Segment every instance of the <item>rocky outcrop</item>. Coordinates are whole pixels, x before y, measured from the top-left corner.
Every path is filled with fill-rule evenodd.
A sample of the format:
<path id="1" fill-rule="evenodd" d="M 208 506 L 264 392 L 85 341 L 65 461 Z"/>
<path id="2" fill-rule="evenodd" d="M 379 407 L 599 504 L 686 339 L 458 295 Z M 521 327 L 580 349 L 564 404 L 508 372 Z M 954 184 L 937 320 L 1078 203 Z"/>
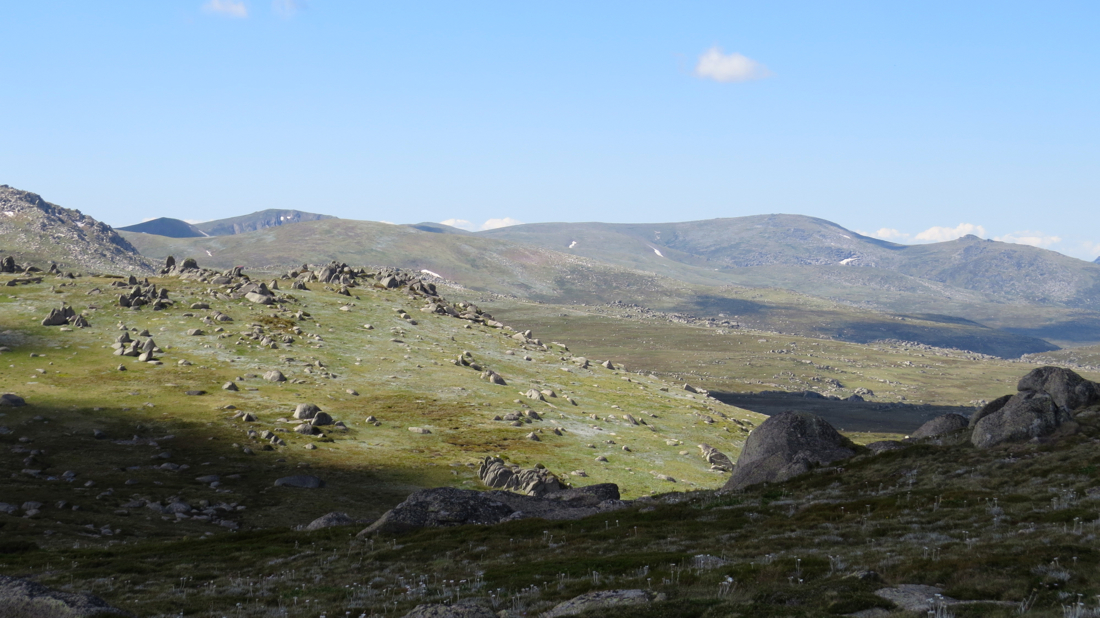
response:
<path id="1" fill-rule="evenodd" d="M 624 508 L 628 503 L 620 500 L 617 486 L 613 484 L 601 484 L 581 488 L 569 489 L 537 497 L 501 491 L 482 492 L 445 487 L 417 491 L 361 532 L 361 536 L 373 534 L 401 534 L 427 527 L 442 527 L 464 525 L 490 525 L 506 521 L 531 518 L 554 520 L 572 520 Z"/>
<path id="2" fill-rule="evenodd" d="M 1046 366 L 1031 371 L 1018 382 L 1018 394 L 1000 398 L 982 408 L 969 420 L 974 430 L 970 440 L 977 448 L 986 448 L 1007 442 L 1018 442 L 1050 435 L 1072 419 L 1074 410 L 1100 403 L 1100 384 L 1092 382 L 1065 368 Z"/>
<path id="3" fill-rule="evenodd" d="M 61 592 L 29 580 L 0 575 L 0 616 L 23 617 L 48 616 L 62 618 L 75 618 L 109 616 L 134 616 L 128 612 L 112 607 L 104 600 L 91 594 Z"/>
<path id="4" fill-rule="evenodd" d="M 813 414 L 802 412 L 784 412 L 769 418 L 750 434 L 740 455 L 732 475 L 721 491 L 733 491 L 764 482 L 773 483 L 781 482 L 809 471 L 813 466 L 827 464 L 854 456 L 855 450 L 851 442 L 842 436 L 825 420 Z"/>
<path id="5" fill-rule="evenodd" d="M 478 471 L 478 476 L 482 483 L 491 488 L 516 492 L 532 496 L 541 496 L 551 493 L 560 491 L 566 488 L 554 474 L 544 468 L 523 469 L 516 465 L 506 464 L 501 458 L 487 457 L 482 462 Z"/>
<path id="6" fill-rule="evenodd" d="M 134 247 L 109 226 L 76 210 L 68 209 L 49 203 L 36 194 L 0 185 L 0 246 L 16 251 L 10 266 L 15 267 L 15 260 L 41 262 L 52 261 L 66 268 L 116 273 L 153 272 L 153 264 L 140 255 Z M 7 273 L 7 262 L 6 258 L 0 266 Z"/>
<path id="7" fill-rule="evenodd" d="M 913 439 L 924 439 L 953 433 L 968 428 L 968 419 L 958 414 L 948 413 L 937 417 L 925 423 L 909 436 Z"/>

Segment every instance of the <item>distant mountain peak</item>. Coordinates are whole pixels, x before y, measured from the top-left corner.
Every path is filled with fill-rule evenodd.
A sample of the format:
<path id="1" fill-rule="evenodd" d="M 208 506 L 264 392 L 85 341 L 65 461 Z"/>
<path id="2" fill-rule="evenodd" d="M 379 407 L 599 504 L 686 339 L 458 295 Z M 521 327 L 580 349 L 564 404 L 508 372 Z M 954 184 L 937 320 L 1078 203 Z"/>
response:
<path id="1" fill-rule="evenodd" d="M 204 237 L 208 235 L 189 223 L 178 219 L 162 217 L 118 229 L 123 231 L 143 233 L 174 238 L 181 238 Z"/>
<path id="2" fill-rule="evenodd" d="M 333 216 L 294 210 L 268 209 L 245 215 L 195 224 L 195 229 L 208 236 L 222 236 L 238 234 L 295 223 L 337 218 Z"/>

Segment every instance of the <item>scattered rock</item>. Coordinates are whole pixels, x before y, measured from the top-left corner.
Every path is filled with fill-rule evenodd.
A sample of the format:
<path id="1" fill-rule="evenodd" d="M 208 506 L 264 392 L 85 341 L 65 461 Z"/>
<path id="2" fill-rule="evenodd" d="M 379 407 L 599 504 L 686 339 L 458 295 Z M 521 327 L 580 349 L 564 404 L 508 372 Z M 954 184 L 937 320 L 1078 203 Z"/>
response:
<path id="1" fill-rule="evenodd" d="M 425 435 L 427 434 L 431 434 L 431 431 L 429 429 L 418 427 L 409 427 L 408 430 L 413 433 Z"/>
<path id="2" fill-rule="evenodd" d="M 263 376 L 265 380 L 272 382 L 282 382 L 286 381 L 286 377 L 282 373 L 281 371 L 275 370 L 266 372 Z"/>
<path id="3" fill-rule="evenodd" d="M 1018 381 L 1017 390 L 1022 393 L 1026 392 L 1047 393 L 1061 410 L 1069 412 L 1100 402 L 1100 384 L 1085 379 L 1071 370 L 1059 367 L 1045 366 L 1031 371 Z"/>
<path id="4" fill-rule="evenodd" d="M 294 475 L 277 479 L 273 484 L 277 487 L 283 486 L 288 487 L 313 489 L 325 487 L 325 482 L 321 479 L 317 477 L 308 475 Z"/>
<path id="5" fill-rule="evenodd" d="M 297 405 L 293 414 L 293 418 L 300 420 L 311 420 L 322 410 L 314 404 L 308 403 L 302 403 Z"/>
<path id="6" fill-rule="evenodd" d="M 1013 396 L 1001 409 L 980 419 L 974 426 L 971 442 L 978 448 L 988 448 L 1006 442 L 1018 442 L 1051 434 L 1060 426 L 1071 419 L 1071 415 L 1059 406 L 1049 394 L 1040 392 L 1026 391 Z"/>

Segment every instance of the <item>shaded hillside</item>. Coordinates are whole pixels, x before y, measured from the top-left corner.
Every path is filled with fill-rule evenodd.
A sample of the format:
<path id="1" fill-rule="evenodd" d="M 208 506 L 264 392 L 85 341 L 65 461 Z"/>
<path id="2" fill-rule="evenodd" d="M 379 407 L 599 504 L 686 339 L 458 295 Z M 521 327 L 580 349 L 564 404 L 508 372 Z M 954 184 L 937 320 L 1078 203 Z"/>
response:
<path id="1" fill-rule="evenodd" d="M 177 238 L 203 237 L 207 235 L 199 230 L 194 225 L 178 219 L 162 217 L 126 227 L 116 228 L 121 231 L 135 232 Z"/>
<path id="2" fill-rule="evenodd" d="M 0 185 L 0 256 L 12 255 L 18 263 L 30 263 L 40 266 L 48 262 L 56 262 L 62 270 L 89 270 L 110 273 L 142 273 L 151 271 L 151 265 L 132 245 L 109 226 L 76 210 L 66 208 L 47 202 L 36 194 Z"/>
<path id="3" fill-rule="evenodd" d="M 195 228 L 203 234 L 211 236 L 219 236 L 240 234 L 295 223 L 336 218 L 331 216 L 294 210 L 267 209 L 246 215 L 195 224 Z"/>

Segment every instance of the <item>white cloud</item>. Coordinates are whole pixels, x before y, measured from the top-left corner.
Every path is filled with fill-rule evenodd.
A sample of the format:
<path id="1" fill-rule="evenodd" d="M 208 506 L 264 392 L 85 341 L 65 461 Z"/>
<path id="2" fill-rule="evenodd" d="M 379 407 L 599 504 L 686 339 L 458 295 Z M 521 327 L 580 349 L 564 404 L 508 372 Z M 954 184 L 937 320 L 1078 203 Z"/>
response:
<path id="1" fill-rule="evenodd" d="M 467 220 L 457 219 L 452 218 L 441 222 L 441 224 L 469 231 L 477 231 L 476 226 L 471 222 Z"/>
<path id="2" fill-rule="evenodd" d="M 1085 251 L 1090 257 L 1094 259 L 1100 256 L 1100 242 L 1083 241 L 1082 246 Z"/>
<path id="3" fill-rule="evenodd" d="M 763 65 L 739 53 L 724 54 L 719 47 L 715 46 L 709 49 L 700 56 L 696 65 L 694 72 L 697 77 L 726 83 L 735 82 L 745 82 L 770 77 L 774 74 Z"/>
<path id="4" fill-rule="evenodd" d="M 1020 231 L 993 238 L 995 240 L 1010 243 L 1029 245 L 1035 247 L 1045 248 L 1063 241 L 1060 237 L 1046 234 L 1035 231 Z"/>
<path id="5" fill-rule="evenodd" d="M 922 242 L 944 242 L 954 240 L 970 234 L 980 237 L 984 237 L 986 233 L 983 226 L 966 223 L 960 223 L 957 227 L 951 228 L 935 226 L 917 234 L 913 239 Z"/>
<path id="6" fill-rule="evenodd" d="M 211 13 L 215 13 L 238 18 L 245 18 L 249 15 L 247 8 L 243 1 L 239 0 L 210 0 L 201 7 L 206 12 Z"/>
<path id="7" fill-rule="evenodd" d="M 481 226 L 480 230 L 489 230 L 523 224 L 522 222 L 510 217 L 503 217 L 505 218 L 493 219 L 489 219 Z"/>
<path id="8" fill-rule="evenodd" d="M 911 235 L 892 228 L 882 228 L 872 233 L 863 235 L 886 240 L 901 240 L 908 239 Z"/>
<path id="9" fill-rule="evenodd" d="M 510 217 L 489 219 L 479 226 L 467 220 L 459 219 L 449 219 L 441 222 L 442 224 L 473 232 L 484 231 L 522 224 L 522 222 Z"/>
<path id="10" fill-rule="evenodd" d="M 272 0 L 272 10 L 281 17 L 286 18 L 292 17 L 298 12 L 306 7 L 305 0 Z"/>

